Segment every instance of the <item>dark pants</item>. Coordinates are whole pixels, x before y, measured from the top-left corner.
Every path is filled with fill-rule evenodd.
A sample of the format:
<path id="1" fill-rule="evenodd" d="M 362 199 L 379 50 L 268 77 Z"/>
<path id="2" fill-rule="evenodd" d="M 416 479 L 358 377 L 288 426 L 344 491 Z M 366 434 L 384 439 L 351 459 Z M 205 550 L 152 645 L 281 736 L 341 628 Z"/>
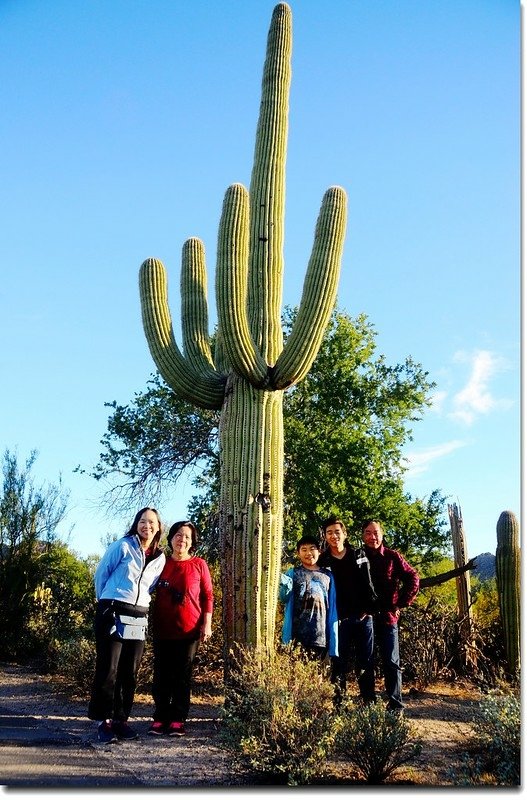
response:
<path id="1" fill-rule="evenodd" d="M 88 718 L 95 720 L 111 719 L 125 722 L 130 714 L 135 694 L 137 674 L 144 649 L 144 641 L 135 640 L 119 641 L 112 638 L 109 632 L 112 622 L 111 618 L 104 608 L 98 607 L 95 622 L 96 652 L 96 662 L 95 673 L 88 710 Z"/>
<path id="2" fill-rule="evenodd" d="M 385 687 L 388 699 L 388 708 L 393 709 L 403 708 L 404 706 L 402 699 L 402 682 L 399 652 L 398 631 L 398 624 L 392 625 L 377 623 L 375 627 L 375 637 L 378 644 L 383 671 Z"/>
<path id="3" fill-rule="evenodd" d="M 199 645 L 199 640 L 154 640 L 153 646 L 154 654 L 154 668 L 152 694 L 155 705 L 154 720 L 165 723 L 174 722 L 185 722 L 188 716 L 190 705 L 193 664 Z"/>
<path id="4" fill-rule="evenodd" d="M 339 701 L 346 688 L 346 679 L 353 659 L 361 697 L 368 702 L 375 700 L 374 647 L 373 619 L 368 615 L 362 619 L 355 617 L 346 618 L 339 621 L 338 636 L 338 645 L 339 657 L 332 657 L 332 670 L 331 677 L 336 687 L 336 696 Z"/>

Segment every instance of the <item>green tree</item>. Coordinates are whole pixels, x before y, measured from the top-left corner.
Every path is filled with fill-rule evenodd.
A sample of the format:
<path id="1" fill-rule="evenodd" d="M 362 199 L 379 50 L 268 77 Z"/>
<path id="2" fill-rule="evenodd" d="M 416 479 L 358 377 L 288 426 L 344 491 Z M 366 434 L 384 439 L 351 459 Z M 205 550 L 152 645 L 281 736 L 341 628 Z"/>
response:
<path id="1" fill-rule="evenodd" d="M 56 528 L 66 514 L 68 493 L 60 485 L 35 486 L 31 471 L 37 456 L 34 450 L 21 467 L 18 463 L 17 455 L 5 450 L 2 463 L 3 477 L 2 493 L 0 497 L 0 595 L 2 602 L 2 614 L 0 618 L 0 642 L 5 654 L 10 655 L 19 644 L 33 607 L 34 593 L 41 579 L 40 564 L 42 558 L 57 539 Z"/>
<path id="2" fill-rule="evenodd" d="M 313 532 L 328 513 L 343 514 L 349 531 L 360 539 L 360 523 L 369 516 L 383 519 L 388 542 L 423 563 L 432 559 L 447 545 L 447 536 L 438 518 L 445 500 L 437 490 L 427 499 L 413 499 L 404 489 L 405 464 L 402 455 L 403 446 L 412 439 L 412 425 L 419 420 L 429 403 L 428 396 L 433 386 L 422 367 L 409 357 L 401 364 L 388 365 L 383 355 L 376 355 L 375 330 L 364 314 L 353 319 L 337 310 L 332 317 L 317 358 L 306 379 L 287 394 L 285 415 L 286 467 L 285 495 L 287 499 L 286 522 L 293 539 L 307 529 Z M 288 327 L 293 323 L 289 315 Z"/>
<path id="3" fill-rule="evenodd" d="M 432 386 L 421 366 L 408 357 L 403 364 L 392 366 L 376 353 L 375 330 L 364 314 L 353 320 L 346 313 L 334 311 L 318 355 L 305 381 L 286 391 L 284 398 L 285 465 L 285 543 L 293 544 L 301 530 L 315 531 L 322 518 L 334 510 L 343 515 L 352 533 L 369 514 L 385 520 L 388 541 L 414 559 L 417 566 L 431 561 L 449 545 L 449 535 L 440 519 L 445 500 L 437 490 L 425 499 L 415 499 L 403 490 L 404 464 L 402 449 L 411 438 L 412 426 L 424 412 Z M 217 521 L 219 482 L 217 447 L 217 413 L 198 409 L 176 396 L 156 375 L 149 381 L 147 391 L 136 394 L 131 405 L 108 404 L 113 410 L 102 443 L 104 449 L 91 476 L 113 483 L 106 497 L 109 505 L 126 511 L 140 499 L 162 503 L 164 492 L 170 492 L 187 469 L 194 469 L 194 483 L 199 493 L 193 498 L 188 511 L 204 531 L 209 558 L 215 555 L 218 540 Z M 296 313 L 288 309 L 284 317 L 285 335 L 290 332 Z"/>
<path id="4" fill-rule="evenodd" d="M 72 651 L 69 659 L 78 660 L 80 655 L 74 648 L 82 641 L 92 638 L 95 609 L 95 597 L 93 581 L 94 569 L 94 558 L 81 559 L 62 542 L 54 541 L 38 560 L 38 583 L 32 595 L 27 617 L 23 620 L 20 653 L 32 657 L 35 664 L 43 671 L 62 672 L 70 667 L 65 662 L 64 651 Z"/>
<path id="5" fill-rule="evenodd" d="M 428 587 L 421 586 L 416 602 L 423 607 L 427 606 L 432 602 L 433 605 L 440 604 L 453 610 L 456 611 L 458 603 L 457 596 L 456 583 L 456 579 L 450 579 L 442 583 Z M 444 557 L 438 559 L 432 564 L 425 567 L 421 574 L 421 578 L 426 578 L 434 576 L 439 576 L 455 569 L 455 564 L 452 558 Z"/>

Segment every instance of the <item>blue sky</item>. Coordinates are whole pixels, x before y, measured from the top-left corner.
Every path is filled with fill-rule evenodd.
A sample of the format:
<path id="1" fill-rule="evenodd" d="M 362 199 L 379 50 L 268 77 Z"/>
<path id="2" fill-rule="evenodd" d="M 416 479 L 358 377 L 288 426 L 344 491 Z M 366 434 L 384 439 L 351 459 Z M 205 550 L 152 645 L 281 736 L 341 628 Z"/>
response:
<path id="1" fill-rule="evenodd" d="M 104 402 L 128 403 L 155 370 L 141 329 L 137 269 L 147 256 L 162 258 L 169 272 L 170 301 L 174 321 L 179 313 L 179 268 L 182 243 L 189 235 L 202 237 L 208 254 L 209 286 L 213 285 L 217 227 L 225 188 L 236 181 L 249 184 L 266 38 L 274 2 L 246 0 L 175 2 L 171 0 L 92 0 L 86 4 L 63 0 L 1 0 L 0 5 L 0 84 L 2 88 L 0 205 L 2 273 L 0 443 L 24 460 L 33 448 L 40 452 L 34 470 L 36 482 L 62 482 L 71 494 L 64 534 L 73 526 L 69 543 L 78 553 L 102 552 L 105 534 L 122 534 L 130 521 L 103 514 L 98 483 L 72 472 L 77 464 L 90 468 L 97 460 L 109 412 Z M 342 184 L 349 197 L 349 220 L 337 305 L 353 316 L 365 312 L 377 330 L 378 351 L 393 365 L 411 354 L 437 384 L 433 403 L 405 452 L 409 466 L 406 488 L 420 498 L 437 488 L 461 506 L 470 555 L 495 549 L 495 522 L 505 508 L 520 513 L 520 4 L 509 0 L 300 0 L 293 2 L 293 62 L 287 178 L 284 304 L 298 304 L 322 194 L 331 184 Z M 191 487 L 187 482 L 159 509 L 168 524 L 183 516 Z"/>

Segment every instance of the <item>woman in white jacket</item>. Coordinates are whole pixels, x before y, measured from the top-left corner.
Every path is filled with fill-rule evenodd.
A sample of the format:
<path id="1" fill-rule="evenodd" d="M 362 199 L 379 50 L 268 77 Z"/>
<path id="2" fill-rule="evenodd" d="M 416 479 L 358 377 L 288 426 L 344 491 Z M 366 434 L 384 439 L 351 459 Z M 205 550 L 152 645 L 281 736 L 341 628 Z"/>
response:
<path id="1" fill-rule="evenodd" d="M 144 649 L 150 596 L 158 580 L 165 563 L 165 556 L 159 544 L 162 533 L 162 525 L 157 509 L 146 507 L 138 512 L 130 529 L 124 536 L 111 544 L 99 562 L 94 578 L 97 603 L 95 622 L 96 652 L 96 667 L 88 713 L 88 718 L 99 721 L 98 740 L 107 743 L 122 739 L 135 739 L 138 735 L 128 723 L 136 686 L 136 677 Z"/>

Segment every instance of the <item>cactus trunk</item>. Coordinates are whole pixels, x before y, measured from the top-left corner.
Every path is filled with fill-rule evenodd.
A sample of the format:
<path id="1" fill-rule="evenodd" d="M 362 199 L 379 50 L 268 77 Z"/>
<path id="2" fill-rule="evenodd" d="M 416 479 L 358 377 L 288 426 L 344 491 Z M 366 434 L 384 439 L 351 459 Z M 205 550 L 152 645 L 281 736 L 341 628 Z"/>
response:
<path id="1" fill-rule="evenodd" d="M 520 587 L 521 565 L 519 539 L 519 525 L 516 517 L 512 511 L 503 511 L 500 516 L 497 525 L 496 578 L 500 611 L 507 663 L 511 675 L 517 678 L 520 668 Z"/>
<path id="2" fill-rule="evenodd" d="M 150 350 L 163 378 L 178 394 L 200 406 L 220 409 L 220 525 L 224 626 L 226 653 L 236 643 L 269 649 L 273 647 L 283 525 L 283 390 L 306 375 L 317 353 L 335 302 L 346 226 L 346 194 L 341 187 L 330 187 L 322 200 L 296 324 L 284 346 L 281 322 L 286 157 L 288 122 L 288 101 L 291 75 L 292 27 L 291 10 L 285 2 L 275 6 L 268 37 L 250 192 L 238 183 L 229 187 L 225 195 L 219 229 L 215 288 L 218 317 L 215 359 L 212 358 L 207 332 L 205 249 L 200 241 L 192 238 L 184 244 L 181 279 L 184 353 L 176 345 L 170 319 L 164 266 L 156 259 L 146 259 L 139 272 L 143 323 Z"/>
<path id="3" fill-rule="evenodd" d="M 247 643 L 264 648 L 271 647 L 274 640 L 276 602 L 280 570 L 282 526 L 283 458 L 283 434 L 282 393 L 257 390 L 234 375 L 228 385 L 220 423 L 220 462 L 221 476 L 220 521 L 223 582 L 224 595 L 223 608 L 225 630 L 229 632 L 230 645 L 235 642 Z"/>

